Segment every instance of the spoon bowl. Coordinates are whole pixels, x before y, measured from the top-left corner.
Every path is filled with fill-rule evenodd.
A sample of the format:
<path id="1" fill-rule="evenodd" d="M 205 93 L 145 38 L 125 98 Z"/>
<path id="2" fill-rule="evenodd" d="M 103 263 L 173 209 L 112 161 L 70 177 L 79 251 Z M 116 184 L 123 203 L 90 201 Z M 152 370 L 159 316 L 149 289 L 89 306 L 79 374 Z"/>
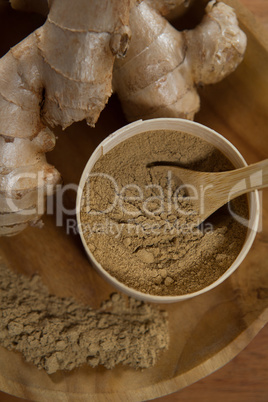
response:
<path id="1" fill-rule="evenodd" d="M 195 226 L 199 225 L 212 214 L 221 207 L 233 199 L 239 196 L 254 190 L 264 188 L 268 186 L 268 158 L 260 162 L 234 170 L 221 172 L 205 172 L 195 171 L 181 167 L 173 163 L 165 162 L 154 162 L 148 165 L 146 168 L 162 170 L 166 171 L 170 178 L 173 176 L 177 177 L 182 183 L 181 187 L 188 192 L 187 197 L 192 206 L 191 219 L 191 224 Z"/>

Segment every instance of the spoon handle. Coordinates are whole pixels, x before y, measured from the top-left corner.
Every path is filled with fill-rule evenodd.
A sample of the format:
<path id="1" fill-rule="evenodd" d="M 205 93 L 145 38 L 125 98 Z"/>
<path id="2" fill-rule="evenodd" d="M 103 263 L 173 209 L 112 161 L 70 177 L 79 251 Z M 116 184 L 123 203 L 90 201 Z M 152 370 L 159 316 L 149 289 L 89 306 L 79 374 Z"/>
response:
<path id="1" fill-rule="evenodd" d="M 232 199 L 238 196 L 248 192 L 266 187 L 268 187 L 268 159 L 263 160 L 263 161 L 238 169 L 226 173 L 226 179 L 228 179 L 228 186 L 230 190 L 229 195 L 229 199 Z"/>

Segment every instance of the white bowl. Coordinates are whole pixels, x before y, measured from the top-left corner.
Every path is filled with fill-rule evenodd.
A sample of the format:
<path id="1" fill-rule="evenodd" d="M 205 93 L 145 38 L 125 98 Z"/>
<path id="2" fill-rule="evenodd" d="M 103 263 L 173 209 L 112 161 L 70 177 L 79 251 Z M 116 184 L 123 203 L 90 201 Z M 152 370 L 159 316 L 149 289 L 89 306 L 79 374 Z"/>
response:
<path id="1" fill-rule="evenodd" d="M 194 135 L 205 140 L 213 145 L 221 151 L 233 164 L 237 168 L 247 166 L 246 162 L 238 150 L 225 138 L 213 130 L 205 126 L 195 122 L 183 119 L 173 118 L 160 118 L 143 121 L 141 120 L 123 127 L 112 134 L 102 141 L 91 156 L 85 168 L 80 181 L 78 190 L 76 208 L 78 229 L 85 249 L 92 264 L 99 273 L 111 284 L 119 290 L 134 298 L 150 302 L 163 303 L 169 303 L 181 301 L 200 295 L 214 288 L 220 284 L 232 274 L 244 260 L 252 245 L 258 229 L 260 211 L 260 207 L 258 191 L 251 192 L 248 197 L 249 207 L 249 221 L 247 235 L 243 246 L 238 256 L 229 268 L 216 281 L 200 290 L 193 293 L 175 296 L 160 296 L 143 293 L 127 286 L 122 283 L 108 273 L 95 258 L 93 254 L 88 247 L 84 237 L 80 218 L 81 198 L 83 189 L 88 176 L 98 159 L 122 142 L 135 135 L 144 132 L 154 130 L 169 130 L 182 131 L 186 133 Z"/>

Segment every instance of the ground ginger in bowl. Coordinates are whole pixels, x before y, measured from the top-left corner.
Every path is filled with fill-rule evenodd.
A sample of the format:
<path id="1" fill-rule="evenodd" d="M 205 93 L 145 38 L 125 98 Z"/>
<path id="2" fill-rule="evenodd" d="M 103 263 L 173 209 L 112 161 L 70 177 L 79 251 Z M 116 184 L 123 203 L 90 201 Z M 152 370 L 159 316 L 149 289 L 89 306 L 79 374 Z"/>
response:
<path id="1" fill-rule="evenodd" d="M 81 190 L 79 205 L 80 220 L 79 225 L 83 242 L 93 260 L 93 264 L 101 267 L 101 272 L 116 284 L 121 284 L 121 290 L 130 290 L 132 295 L 154 301 L 174 301 L 181 298 L 198 294 L 214 285 L 232 266 L 243 249 L 249 233 L 249 206 L 247 196 L 240 196 L 221 208 L 198 227 L 191 224 L 192 211 L 191 198 L 200 194 L 186 185 L 167 167 L 150 167 L 154 161 L 166 162 L 199 171 L 226 171 L 234 168 L 232 161 L 210 141 L 192 133 L 187 124 L 198 130 L 198 124 L 177 119 L 156 119 L 151 121 L 154 127 L 150 128 L 150 121 L 136 123 L 140 132 L 124 136 L 119 135 L 121 141 L 117 141 L 117 133 L 107 140 L 107 148 L 99 147 L 99 153 L 87 172 Z M 160 120 L 172 122 L 168 126 L 161 124 Z M 182 123 L 179 129 L 175 123 Z"/>

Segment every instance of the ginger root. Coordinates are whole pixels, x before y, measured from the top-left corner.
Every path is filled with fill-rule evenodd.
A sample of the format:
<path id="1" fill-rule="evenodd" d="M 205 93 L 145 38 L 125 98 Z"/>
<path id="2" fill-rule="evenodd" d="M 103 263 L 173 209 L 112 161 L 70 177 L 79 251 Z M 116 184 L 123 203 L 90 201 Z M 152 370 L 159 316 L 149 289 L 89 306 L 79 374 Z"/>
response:
<path id="1" fill-rule="evenodd" d="M 179 6 L 186 4 L 184 0 L 104 0 L 100 2 L 93 0 L 53 0 L 48 3 L 49 11 L 45 24 L 14 47 L 0 61 L 0 235 L 15 235 L 29 225 L 37 225 L 44 210 L 44 201 L 47 194 L 52 194 L 61 177 L 58 171 L 46 162 L 45 153 L 54 148 L 55 138 L 49 127 L 59 125 L 65 128 L 74 122 L 85 119 L 93 127 L 113 91 L 118 94 L 128 120 L 166 116 L 193 119 L 199 108 L 199 97 L 196 89 L 197 85 L 217 82 L 233 71 L 242 60 L 246 45 L 246 36 L 239 28 L 234 11 L 227 5 L 213 1 L 208 4 L 205 17 L 195 29 L 177 32 L 163 16 Z M 28 6 L 31 0 L 23 1 Z M 20 0 L 12 2 L 18 4 Z"/>
<path id="2" fill-rule="evenodd" d="M 119 97 L 126 116 L 130 122 L 140 118 L 171 117 L 179 117 L 189 119 L 193 119 L 200 106 L 196 85 L 216 83 L 233 71 L 242 60 L 246 45 L 246 35 L 239 29 L 235 13 L 231 8 L 223 3 L 210 2 L 206 8 L 206 14 L 200 24 L 194 29 L 181 32 L 176 31 L 172 26 L 144 1 L 139 6 L 131 9 L 130 16 L 130 23 L 132 34 L 132 38 L 129 49 L 125 58 L 116 62 L 113 77 L 113 86 Z"/>

